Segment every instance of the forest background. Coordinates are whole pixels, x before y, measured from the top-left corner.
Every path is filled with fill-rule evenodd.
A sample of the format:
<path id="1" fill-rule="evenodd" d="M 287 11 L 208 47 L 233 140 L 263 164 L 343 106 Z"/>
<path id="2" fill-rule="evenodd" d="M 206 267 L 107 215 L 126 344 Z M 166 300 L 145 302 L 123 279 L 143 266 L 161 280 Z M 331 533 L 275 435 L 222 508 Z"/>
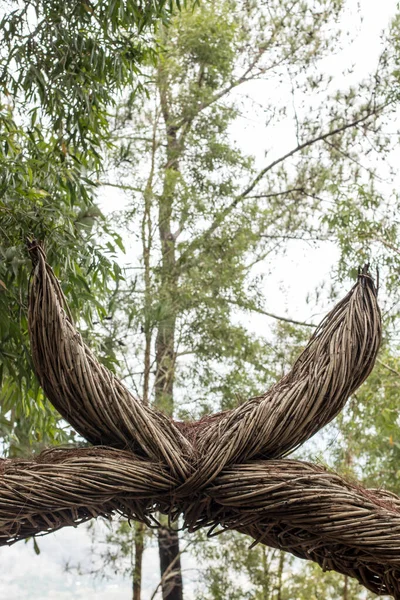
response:
<path id="1" fill-rule="evenodd" d="M 367 260 L 380 270 L 385 336 L 376 369 L 340 417 L 299 452 L 369 484 L 400 491 L 399 352 L 398 344 L 400 243 L 397 163 L 400 39 L 397 2 L 381 2 L 378 15 L 372 3 L 332 0 L 168 4 L 113 1 L 64 3 L 50 2 L 3 2 L 0 92 L 0 433 L 4 455 L 16 456 L 38 451 L 46 445 L 81 441 L 47 403 L 32 374 L 26 328 L 26 296 L 30 268 L 23 243 L 27 235 L 45 239 L 49 260 L 60 278 L 81 331 L 106 365 L 115 370 L 135 394 L 182 419 L 233 406 L 268 387 L 285 372 L 325 312 L 352 283 L 358 265 Z M 169 532 L 166 522 L 157 533 L 122 524 L 97 523 L 3 549 L 0 588 L 9 598 L 124 598 L 249 598 L 271 600 L 311 598 L 372 598 L 354 581 L 260 546 L 249 551 L 250 541 L 232 532 L 212 539 Z"/>

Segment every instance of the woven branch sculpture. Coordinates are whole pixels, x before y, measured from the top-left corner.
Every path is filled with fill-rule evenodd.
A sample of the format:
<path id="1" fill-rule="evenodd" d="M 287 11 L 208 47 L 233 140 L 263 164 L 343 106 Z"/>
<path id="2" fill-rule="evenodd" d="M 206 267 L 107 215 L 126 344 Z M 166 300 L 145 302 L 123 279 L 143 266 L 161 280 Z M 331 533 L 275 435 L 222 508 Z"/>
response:
<path id="1" fill-rule="evenodd" d="M 289 373 L 266 393 L 250 400 L 233 410 L 213 415 L 193 423 L 177 422 L 137 400 L 113 374 L 98 362 L 75 329 L 59 284 L 45 258 L 43 250 L 35 243 L 29 248 L 34 267 L 30 288 L 29 327 L 33 360 L 38 378 L 48 398 L 61 414 L 93 446 L 89 448 L 45 450 L 34 460 L 0 460 L 0 545 L 11 544 L 27 537 L 50 532 L 68 525 L 77 525 L 94 517 L 118 514 L 152 525 L 156 511 L 169 515 L 173 520 L 182 515 L 185 528 L 191 531 L 207 526 L 211 532 L 232 528 L 249 535 L 257 542 L 288 551 L 298 557 L 315 561 L 325 569 L 331 569 L 355 578 L 365 587 L 379 595 L 388 594 L 400 600 L 400 498 L 388 492 L 364 489 L 319 466 L 284 457 L 312 436 L 339 413 L 348 398 L 371 373 L 381 340 L 381 321 L 374 282 L 366 269 L 361 273 L 355 286 L 322 322 Z"/>

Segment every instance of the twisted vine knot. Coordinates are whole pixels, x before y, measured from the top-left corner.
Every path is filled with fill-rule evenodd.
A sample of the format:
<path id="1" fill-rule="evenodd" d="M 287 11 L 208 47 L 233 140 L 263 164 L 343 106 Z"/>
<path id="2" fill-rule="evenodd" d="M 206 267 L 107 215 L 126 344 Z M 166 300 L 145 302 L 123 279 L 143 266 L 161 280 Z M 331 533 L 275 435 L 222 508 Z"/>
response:
<path id="1" fill-rule="evenodd" d="M 59 283 L 46 261 L 43 249 L 34 242 L 30 248 L 34 269 L 30 287 L 29 328 L 33 361 L 38 378 L 48 398 L 61 414 L 94 447 L 77 449 L 54 449 L 43 452 L 35 461 L 3 461 L 0 495 L 0 543 L 9 544 L 35 534 L 47 532 L 101 515 L 109 518 L 116 513 L 151 524 L 157 511 L 170 515 L 172 521 L 182 514 L 184 527 L 192 531 L 200 527 L 211 527 L 209 534 L 229 528 L 251 535 L 255 541 L 289 551 L 297 557 L 314 560 L 325 569 L 332 569 L 356 578 L 371 591 L 400 598 L 400 498 L 388 492 L 364 489 L 317 465 L 283 458 L 337 416 L 350 395 L 359 387 L 372 370 L 381 340 L 381 321 L 374 283 L 366 268 L 360 273 L 357 283 L 342 301 L 327 315 L 288 374 L 263 395 L 251 399 L 235 409 L 213 415 L 193 423 L 181 423 L 146 405 L 134 397 L 114 375 L 98 362 L 75 328 Z"/>

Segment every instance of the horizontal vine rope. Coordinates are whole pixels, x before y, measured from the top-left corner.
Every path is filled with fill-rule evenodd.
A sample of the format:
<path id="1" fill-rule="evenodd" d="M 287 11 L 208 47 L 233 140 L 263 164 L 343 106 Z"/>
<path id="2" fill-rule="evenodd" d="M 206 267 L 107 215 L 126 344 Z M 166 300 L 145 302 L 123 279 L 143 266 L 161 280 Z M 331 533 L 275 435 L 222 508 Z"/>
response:
<path id="1" fill-rule="evenodd" d="M 389 492 L 365 489 L 319 466 L 284 458 L 334 418 L 372 370 L 381 340 L 381 322 L 374 283 L 367 271 L 363 271 L 349 294 L 327 315 L 288 374 L 263 395 L 249 400 L 234 410 L 212 415 L 192 424 L 174 421 L 135 398 L 112 373 L 99 363 L 76 330 L 69 313 L 60 285 L 46 261 L 42 248 L 34 242 L 30 248 L 34 269 L 30 288 L 29 327 L 33 360 L 38 378 L 48 398 L 70 424 L 92 444 L 91 448 L 46 450 L 34 460 L 0 460 L 0 544 L 11 544 L 21 539 L 83 522 L 97 516 L 110 517 L 116 513 L 154 525 L 154 512 L 161 511 L 174 519 L 183 514 L 184 527 L 192 531 L 200 527 L 208 527 L 211 534 L 229 528 L 251 535 L 255 541 L 286 550 L 298 557 L 313 560 L 326 569 L 332 569 L 355 578 L 372 592 L 400 597 L 400 499 Z"/>

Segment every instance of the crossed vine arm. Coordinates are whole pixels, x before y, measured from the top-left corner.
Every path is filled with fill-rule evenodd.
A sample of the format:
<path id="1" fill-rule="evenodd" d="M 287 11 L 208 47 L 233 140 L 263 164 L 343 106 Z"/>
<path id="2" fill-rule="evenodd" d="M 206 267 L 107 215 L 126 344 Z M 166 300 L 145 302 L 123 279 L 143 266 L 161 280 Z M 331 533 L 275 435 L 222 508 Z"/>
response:
<path id="1" fill-rule="evenodd" d="M 82 449 L 51 449 L 41 453 L 35 460 L 0 460 L 0 545 L 10 544 L 30 536 L 47 533 L 68 525 L 76 525 L 94 517 L 118 514 L 152 524 L 154 512 L 160 511 L 176 518 L 182 514 L 185 528 L 192 531 L 200 527 L 210 527 L 210 534 L 229 528 L 251 535 L 255 541 L 286 550 L 298 557 L 313 560 L 323 567 L 349 575 L 377 594 L 388 594 L 400 599 L 400 498 L 388 492 L 364 489 L 319 466 L 283 458 L 333 419 L 343 407 L 349 395 L 362 383 L 372 370 L 381 340 L 381 322 L 374 283 L 367 271 L 361 273 L 356 284 L 349 293 L 325 318 L 288 374 L 263 395 L 249 400 L 234 410 L 210 416 L 193 423 L 180 423 L 145 405 L 131 395 L 119 380 L 97 361 L 76 330 L 70 318 L 61 289 L 39 246 L 34 243 L 30 249 L 34 270 L 30 287 L 29 324 L 33 360 L 38 378 L 48 398 L 71 425 L 94 446 Z"/>

